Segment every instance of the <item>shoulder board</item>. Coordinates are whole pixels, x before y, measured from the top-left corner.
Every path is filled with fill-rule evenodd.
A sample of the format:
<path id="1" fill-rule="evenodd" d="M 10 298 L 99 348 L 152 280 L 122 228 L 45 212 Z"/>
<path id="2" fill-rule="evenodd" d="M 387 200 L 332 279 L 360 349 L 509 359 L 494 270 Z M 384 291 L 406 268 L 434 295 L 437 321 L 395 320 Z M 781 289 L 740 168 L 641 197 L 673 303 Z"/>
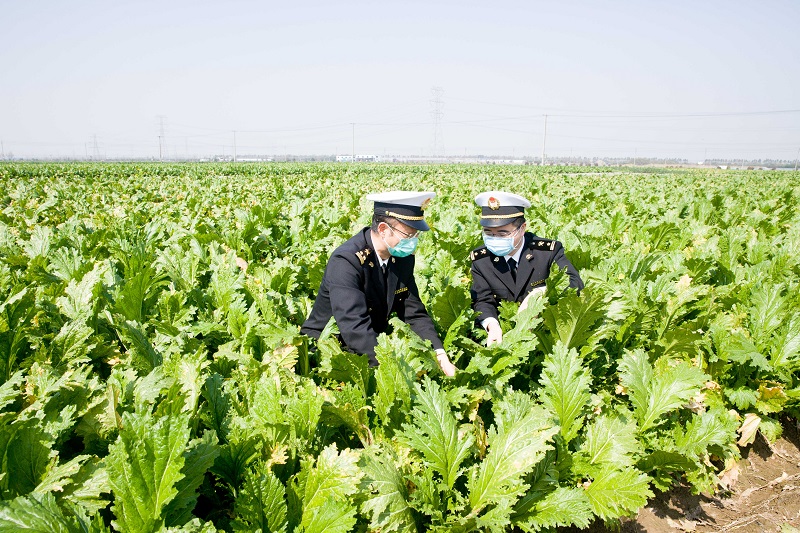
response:
<path id="1" fill-rule="evenodd" d="M 361 265 L 363 265 L 369 257 L 372 252 L 372 250 L 368 247 L 363 249 L 356 252 L 355 253 L 355 254 L 359 260 Z"/>
<path id="2" fill-rule="evenodd" d="M 470 254 L 470 258 L 473 262 L 474 261 L 483 257 L 487 257 L 489 252 L 488 251 L 486 247 L 481 247 L 472 251 Z"/>
<path id="3" fill-rule="evenodd" d="M 533 239 L 529 246 L 531 249 L 540 250 L 550 250 L 550 251 L 554 250 L 556 242 L 555 240 L 545 239 Z"/>

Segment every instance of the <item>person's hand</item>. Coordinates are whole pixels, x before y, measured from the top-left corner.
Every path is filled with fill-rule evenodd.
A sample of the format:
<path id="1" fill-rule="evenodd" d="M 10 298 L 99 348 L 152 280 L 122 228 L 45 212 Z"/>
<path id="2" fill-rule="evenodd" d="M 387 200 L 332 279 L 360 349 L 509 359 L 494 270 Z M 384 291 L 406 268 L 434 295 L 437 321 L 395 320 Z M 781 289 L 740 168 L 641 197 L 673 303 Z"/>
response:
<path id="1" fill-rule="evenodd" d="M 519 307 L 518 312 L 524 311 L 527 307 L 530 299 L 535 295 L 544 293 L 546 291 L 546 287 L 537 287 L 530 292 L 524 299 L 521 303 Z"/>
<path id="2" fill-rule="evenodd" d="M 451 363 L 445 351 L 443 350 L 437 350 L 437 361 L 440 367 L 444 374 L 451 377 L 455 375 L 456 371 L 456 367 Z"/>
<path id="3" fill-rule="evenodd" d="M 493 320 L 487 324 L 487 346 L 491 346 L 494 344 L 498 344 L 502 342 L 503 336 L 502 329 L 500 325 L 497 321 Z"/>

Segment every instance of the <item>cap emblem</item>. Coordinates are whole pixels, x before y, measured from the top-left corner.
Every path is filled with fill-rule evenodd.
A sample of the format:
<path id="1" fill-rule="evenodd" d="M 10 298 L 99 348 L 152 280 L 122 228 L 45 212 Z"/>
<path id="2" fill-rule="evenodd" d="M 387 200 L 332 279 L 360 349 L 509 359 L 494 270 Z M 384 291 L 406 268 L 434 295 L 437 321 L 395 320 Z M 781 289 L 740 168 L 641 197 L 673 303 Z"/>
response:
<path id="1" fill-rule="evenodd" d="M 496 210 L 500 208 L 500 204 L 499 200 L 495 197 L 490 197 L 488 200 L 488 207 L 493 210 Z"/>
<path id="2" fill-rule="evenodd" d="M 425 210 L 427 208 L 431 201 L 431 198 L 427 198 L 421 203 L 420 208 L 421 210 Z"/>

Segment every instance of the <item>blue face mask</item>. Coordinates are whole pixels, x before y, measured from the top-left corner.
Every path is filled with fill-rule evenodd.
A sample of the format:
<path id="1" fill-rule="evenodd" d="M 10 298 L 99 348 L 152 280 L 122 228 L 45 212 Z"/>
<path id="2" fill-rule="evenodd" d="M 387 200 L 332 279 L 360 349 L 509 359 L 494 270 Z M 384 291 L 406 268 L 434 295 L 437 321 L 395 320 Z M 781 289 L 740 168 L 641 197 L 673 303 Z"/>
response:
<path id="1" fill-rule="evenodd" d="M 488 250 L 495 255 L 502 257 L 508 255 L 514 250 L 514 236 L 504 237 L 497 237 L 484 235 L 483 238 L 485 244 Z"/>
<path id="2" fill-rule="evenodd" d="M 390 254 L 395 257 L 405 257 L 414 253 L 418 244 L 418 237 L 412 237 L 410 238 L 404 238 L 400 240 L 396 246 L 392 247 L 387 244 L 387 247 Z"/>

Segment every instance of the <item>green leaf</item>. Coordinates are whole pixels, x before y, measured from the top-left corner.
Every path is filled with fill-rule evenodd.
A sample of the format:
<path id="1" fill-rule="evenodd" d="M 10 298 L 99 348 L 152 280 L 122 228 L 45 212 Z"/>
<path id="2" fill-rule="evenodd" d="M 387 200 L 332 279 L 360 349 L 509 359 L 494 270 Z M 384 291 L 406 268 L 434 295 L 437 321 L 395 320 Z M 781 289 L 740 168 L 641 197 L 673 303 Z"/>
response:
<path id="1" fill-rule="evenodd" d="M 158 532 L 160 533 L 217 533 L 217 530 L 212 522 L 204 522 L 198 518 L 194 518 L 193 520 L 179 527 L 174 527 L 164 528 Z"/>
<path id="2" fill-rule="evenodd" d="M 255 460 L 258 455 L 257 444 L 259 440 L 258 436 L 250 434 L 241 429 L 233 429 L 229 435 L 229 442 L 225 445 L 220 447 L 220 453 L 210 470 L 231 487 L 234 491 L 239 489 L 247 473 L 248 466 Z"/>
<path id="3" fill-rule="evenodd" d="M 751 388 L 744 387 L 733 389 L 725 387 L 723 391 L 726 397 L 735 405 L 737 409 L 746 410 L 755 405 L 759 399 L 757 391 Z"/>
<path id="4" fill-rule="evenodd" d="M 0 386 L 0 410 L 2 410 L 17 399 L 20 394 L 20 386 L 25 382 L 23 371 L 20 370 L 15 373 Z"/>
<path id="5" fill-rule="evenodd" d="M 71 484 L 72 478 L 78 474 L 85 461 L 92 456 L 87 455 L 80 455 L 61 465 L 55 466 L 49 469 L 40 483 L 33 491 L 42 494 L 50 492 L 63 492 L 65 485 Z"/>
<path id="6" fill-rule="evenodd" d="M 181 477 L 176 484 L 177 494 L 167 505 L 164 512 L 167 526 L 181 525 L 192 519 L 194 510 L 198 497 L 197 490 L 200 486 L 206 473 L 214 463 L 220 452 L 215 433 L 211 431 L 206 431 L 203 437 L 190 441 L 184 454 L 184 464 L 181 470 Z"/>
<path id="7" fill-rule="evenodd" d="M 162 355 L 158 353 L 146 333 L 144 326 L 134 321 L 124 321 L 117 329 L 120 338 L 130 355 L 130 364 L 134 367 L 142 374 L 147 374 L 162 364 Z"/>
<path id="8" fill-rule="evenodd" d="M 626 516 L 632 516 L 654 496 L 648 486 L 648 477 L 632 468 L 618 469 L 610 466 L 606 471 L 594 479 L 585 490 L 586 495 L 589 499 L 594 514 L 604 520 L 611 520 Z"/>
<path id="9" fill-rule="evenodd" d="M 778 371 L 791 372 L 795 372 L 800 369 L 800 315 L 794 314 L 780 334 L 776 336 L 770 352 L 770 361 L 773 367 Z"/>
<path id="10" fill-rule="evenodd" d="M 156 418 L 148 413 L 126 413 L 122 416 L 122 428 L 117 441 L 109 449 L 107 460 L 109 479 L 115 499 L 112 509 L 116 518 L 111 525 L 123 532 L 154 532 L 164 526 L 164 510 L 178 493 L 177 484 L 183 477 L 181 471 L 186 463 L 184 454 L 189 438 L 189 413 L 182 413 Z"/>
<path id="11" fill-rule="evenodd" d="M 247 471 L 242 488 L 235 500 L 235 510 L 237 517 L 233 524 L 234 531 L 240 531 L 244 532 L 259 531 L 266 533 L 281 533 L 286 531 L 288 526 L 285 488 L 264 462 Z"/>
<path id="12" fill-rule="evenodd" d="M 51 436 L 40 426 L 33 421 L 27 421 L 18 428 L 8 444 L 6 463 L 8 478 L 7 477 L 8 487 L 12 496 L 27 494 L 35 489 L 43 480 L 47 472 L 57 461 L 55 452 L 51 450 L 54 443 Z"/>
<path id="13" fill-rule="evenodd" d="M 376 351 L 380 364 L 375 371 L 376 393 L 373 399 L 375 412 L 381 420 L 382 425 L 391 431 L 399 429 L 411 407 L 412 392 L 416 378 L 416 372 L 405 357 L 396 352 L 392 343 L 392 339 L 385 335 L 380 335 Z M 394 343 L 403 342 L 395 338 Z"/>
<path id="14" fill-rule="evenodd" d="M 759 346 L 768 345 L 772 334 L 783 322 L 785 315 L 784 305 L 787 300 L 781 293 L 786 289 L 782 284 L 760 284 L 751 292 L 749 302 L 753 305 L 749 308 L 751 331 L 756 342 Z"/>
<path id="15" fill-rule="evenodd" d="M 606 313 L 602 293 L 594 293 L 589 289 L 585 289 L 580 296 L 572 290 L 559 299 L 555 305 L 547 306 L 542 313 L 543 322 L 551 334 L 551 340 L 540 334 L 540 340 L 546 351 L 551 351 L 551 346 L 559 341 L 569 348 L 578 348 L 585 344 L 594 333 L 594 326 Z"/>
<path id="16" fill-rule="evenodd" d="M 111 491 L 107 472 L 104 461 L 97 457 L 92 457 L 81 465 L 80 471 L 71 475 L 71 484 L 65 485 L 62 495 L 62 499 L 70 502 L 88 511 L 91 515 L 95 515 L 101 510 L 106 508 L 109 503 L 108 495 Z"/>
<path id="17" fill-rule="evenodd" d="M 208 358 L 204 349 L 199 349 L 191 353 L 184 353 L 172 373 L 180 385 L 180 389 L 184 400 L 182 409 L 191 413 L 195 412 L 202 394 L 205 383 L 205 377 L 204 370 L 209 365 Z"/>
<path id="18" fill-rule="evenodd" d="M 748 338 L 741 332 L 730 332 L 718 347 L 719 355 L 724 359 L 730 362 L 768 372 L 772 371 L 772 366 L 768 360 L 758 349 L 752 340 Z"/>
<path id="19" fill-rule="evenodd" d="M 364 355 L 343 351 L 338 341 L 333 338 L 320 340 L 317 344 L 320 361 L 318 372 L 332 380 L 348 383 L 353 383 L 359 387 L 365 400 L 369 394 L 371 374 L 368 358 Z"/>
<path id="20" fill-rule="evenodd" d="M 304 380 L 301 385 L 296 388 L 293 394 L 285 398 L 285 406 L 286 420 L 290 423 L 292 436 L 298 440 L 297 449 L 302 453 L 309 451 L 312 440 L 316 433 L 321 414 L 324 398 L 311 380 Z"/>
<path id="21" fill-rule="evenodd" d="M 349 533 L 356 522 L 356 507 L 351 498 L 358 490 L 358 485 L 363 475 L 357 466 L 358 454 L 348 449 L 338 452 L 335 444 L 331 444 L 320 453 L 314 464 L 310 461 L 305 463 L 301 472 L 304 479 L 302 494 L 303 509 L 301 523 L 304 533 Z"/>
<path id="22" fill-rule="evenodd" d="M 369 527 L 373 530 L 387 533 L 395 531 L 402 533 L 416 533 L 417 531 L 412 510 L 408 502 L 409 496 L 406 482 L 402 475 L 401 462 L 393 450 L 386 446 L 377 446 L 366 450 L 362 454 L 359 465 L 364 473 L 361 484 L 361 493 L 366 497 L 361 506 L 361 513 L 371 518 Z"/>
<path id="23" fill-rule="evenodd" d="M 446 286 L 444 291 L 438 293 L 433 299 L 429 311 L 435 317 L 440 333 L 447 332 L 450 328 L 461 316 L 463 312 L 471 307 L 471 301 L 468 288 L 451 284 Z"/>
<path id="24" fill-rule="evenodd" d="M 476 516 L 490 505 L 498 506 L 487 514 L 484 519 L 498 521 L 508 520 L 513 503 L 526 491 L 525 475 L 532 470 L 552 446 L 549 442 L 559 430 L 558 426 L 552 426 L 549 415 L 543 408 L 535 406 L 531 398 L 520 392 L 511 392 L 495 405 L 495 425 L 490 430 L 488 436 L 488 453 L 485 459 L 472 471 L 467 485 L 471 509 L 470 516 Z"/>
<path id="25" fill-rule="evenodd" d="M 677 450 L 688 457 L 698 460 L 708 452 L 708 448 L 713 445 L 722 446 L 732 446 L 736 441 L 736 431 L 738 424 L 734 417 L 727 411 L 721 408 L 716 408 L 698 415 L 694 415 L 684 431 L 680 427 L 676 428 L 674 437 Z"/>
<path id="26" fill-rule="evenodd" d="M 87 342 L 94 332 L 94 330 L 88 326 L 81 320 L 73 320 L 65 323 L 59 332 L 54 338 L 50 347 L 50 362 L 55 367 L 68 364 L 75 365 L 90 362 L 89 353 L 95 345 Z"/>
<path id="27" fill-rule="evenodd" d="M 415 385 L 416 395 L 414 407 L 409 417 L 413 422 L 404 424 L 401 432 L 397 434 L 398 440 L 422 455 L 426 467 L 440 474 L 445 487 L 452 489 L 461 471 L 461 464 L 469 454 L 474 438 L 471 433 L 460 435 L 457 421 L 451 410 L 447 397 L 436 382 L 425 376 L 422 385 Z"/>
<path id="28" fill-rule="evenodd" d="M 620 363 L 620 381 L 628 390 L 628 394 L 634 407 L 634 413 L 639 423 L 639 432 L 644 432 L 660 423 L 659 418 L 670 411 L 679 408 L 700 391 L 700 387 L 709 379 L 701 370 L 685 362 L 664 358 L 658 360 L 655 368 L 650 365 L 647 355 L 642 349 L 626 351 Z"/>
<path id="29" fill-rule="evenodd" d="M 23 249 L 30 259 L 34 259 L 38 257 L 47 257 L 50 251 L 52 236 L 52 230 L 49 226 L 37 225 L 34 228 L 29 241 L 22 244 Z"/>
<path id="30" fill-rule="evenodd" d="M 550 528 L 572 526 L 582 529 L 587 528 L 593 517 L 592 509 L 588 497 L 583 489 L 572 487 L 559 487 L 550 492 L 535 505 L 533 509 L 526 517 L 515 522 L 523 531 L 538 531 Z"/>
<path id="31" fill-rule="evenodd" d="M 26 496 L 20 496 L 8 502 L 0 502 L 0 531 L 7 532 L 25 531 L 35 533 L 85 533 L 88 529 L 88 524 L 84 523 L 76 516 L 68 516 L 61 510 L 52 494 L 32 493 Z"/>
<path id="32" fill-rule="evenodd" d="M 635 424 L 627 422 L 619 416 L 609 416 L 605 415 L 596 419 L 587 427 L 585 436 L 579 451 L 576 455 L 573 470 L 578 475 L 593 477 L 603 469 L 610 466 L 625 467 L 633 466 L 635 455 L 640 452 L 641 448 L 635 434 L 636 430 Z"/>
<path id="33" fill-rule="evenodd" d="M 221 375 L 214 373 L 206 378 L 203 389 L 201 393 L 206 402 L 206 408 L 200 410 L 200 417 L 206 425 L 215 431 L 220 438 L 225 439 L 228 433 L 231 417 L 230 413 L 231 403 L 228 394 L 224 389 L 225 380 Z"/>
<path id="34" fill-rule="evenodd" d="M 156 290 L 160 287 L 167 284 L 166 275 L 158 275 L 153 267 L 148 266 L 132 274 L 126 272 L 126 276 L 116 294 L 113 310 L 125 317 L 128 321 L 141 323 L 146 321 L 150 313 L 150 308 L 154 305 L 157 298 Z"/>
<path id="35" fill-rule="evenodd" d="M 95 298 L 95 292 L 98 290 L 101 283 L 101 279 L 107 269 L 107 265 L 102 263 L 97 263 L 92 270 L 84 275 L 80 282 L 73 279 L 70 281 L 65 290 L 66 295 L 56 299 L 56 303 L 58 307 L 64 315 L 73 320 L 86 319 L 94 314 L 93 305 Z"/>
<path id="36" fill-rule="evenodd" d="M 649 474 L 653 483 L 654 487 L 662 491 L 666 491 L 670 489 L 675 482 L 672 475 L 690 471 L 697 468 L 695 463 L 681 454 L 674 452 L 662 450 L 655 450 L 646 456 L 637 463 L 638 469 Z"/>
<path id="37" fill-rule="evenodd" d="M 362 395 L 362 391 L 355 385 L 350 383 L 344 383 L 339 390 L 326 391 L 327 396 L 327 402 L 323 404 L 320 420 L 323 424 L 333 427 L 344 425 L 356 434 L 364 447 L 369 446 L 373 441 L 373 436 L 370 427 L 368 414 L 370 410 L 369 406 L 365 405 L 365 399 Z"/>
<path id="38" fill-rule="evenodd" d="M 544 405 L 554 413 L 556 421 L 561 427 L 560 432 L 567 444 L 577 435 L 583 420 L 583 413 L 591 398 L 590 392 L 591 378 L 590 371 L 582 366 L 583 361 L 574 348 L 570 349 L 565 344 L 558 340 L 552 353 L 545 356 L 540 383 L 542 387 L 539 392 L 540 397 Z"/>

